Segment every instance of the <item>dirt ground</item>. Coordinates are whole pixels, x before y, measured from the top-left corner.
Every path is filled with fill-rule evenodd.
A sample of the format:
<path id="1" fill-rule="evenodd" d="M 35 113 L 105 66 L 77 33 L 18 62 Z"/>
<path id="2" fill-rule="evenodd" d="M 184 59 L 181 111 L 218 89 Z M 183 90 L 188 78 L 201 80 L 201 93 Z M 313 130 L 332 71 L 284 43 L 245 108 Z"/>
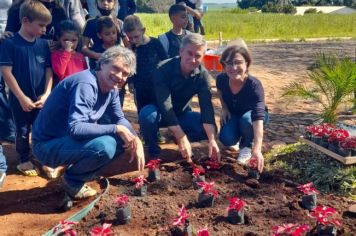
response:
<path id="1" fill-rule="evenodd" d="M 317 119 L 315 103 L 306 102 L 289 103 L 280 98 L 284 86 L 292 81 L 304 80 L 307 75 L 307 68 L 313 66 L 315 54 L 319 52 L 331 52 L 356 58 L 356 40 L 348 41 L 335 41 L 288 43 L 267 43 L 250 45 L 254 60 L 250 73 L 260 79 L 265 89 L 266 102 L 270 112 L 270 123 L 266 129 L 264 144 L 264 152 L 276 145 L 295 142 L 301 133 L 304 126 L 311 123 Z M 66 219 L 85 205 L 90 201 L 79 203 L 70 211 L 61 214 L 56 208 L 62 196 L 58 181 L 48 181 L 43 175 L 39 177 L 25 177 L 16 172 L 16 156 L 13 145 L 4 143 L 9 169 L 5 184 L 0 191 L 0 235 L 39 235 L 44 233 L 62 219 Z M 115 181 L 115 175 L 122 173 L 126 170 L 134 170 L 134 166 L 127 166 L 128 157 L 122 157 L 102 172 Z M 132 122 L 136 122 L 136 114 L 132 96 L 128 94 L 125 103 L 124 111 L 126 115 Z M 174 159 L 179 157 L 175 145 L 165 143 L 162 158 Z M 214 87 L 214 98 L 213 102 L 216 107 L 216 116 L 218 120 L 220 110 Z M 92 181 L 91 185 L 99 190 L 100 186 Z M 198 152 L 205 152 L 199 148 Z"/>

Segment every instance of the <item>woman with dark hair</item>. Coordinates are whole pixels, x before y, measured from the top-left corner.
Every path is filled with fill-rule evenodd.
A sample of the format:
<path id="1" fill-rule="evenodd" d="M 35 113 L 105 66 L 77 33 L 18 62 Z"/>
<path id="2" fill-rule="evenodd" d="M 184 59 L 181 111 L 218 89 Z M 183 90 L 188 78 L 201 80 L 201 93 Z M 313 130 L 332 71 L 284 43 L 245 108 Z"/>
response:
<path id="1" fill-rule="evenodd" d="M 241 41 L 236 44 L 227 47 L 222 54 L 220 61 L 224 68 L 224 72 L 217 76 L 216 85 L 222 108 L 221 119 L 220 141 L 226 146 L 232 146 L 240 141 L 240 151 L 237 161 L 242 164 L 246 164 L 252 156 L 257 159 L 258 169 L 261 173 L 264 165 L 264 159 L 262 153 L 263 127 L 264 123 L 268 122 L 268 113 L 265 105 L 264 90 L 260 81 L 248 73 L 249 68 L 252 62 L 251 55 L 245 43 Z"/>
<path id="2" fill-rule="evenodd" d="M 52 22 L 47 25 L 46 34 L 41 37 L 50 40 L 55 40 L 56 31 L 59 29 L 59 24 L 62 20 L 66 20 L 67 18 L 66 14 L 64 9 L 58 0 L 38 0 L 51 12 L 52 18 Z M 8 11 L 8 15 L 7 24 L 5 30 L 4 37 L 11 37 L 15 33 L 19 31 L 21 24 L 19 16 L 20 8 L 21 4 L 27 0 L 17 0 L 19 1 L 14 1 L 12 5 Z"/>

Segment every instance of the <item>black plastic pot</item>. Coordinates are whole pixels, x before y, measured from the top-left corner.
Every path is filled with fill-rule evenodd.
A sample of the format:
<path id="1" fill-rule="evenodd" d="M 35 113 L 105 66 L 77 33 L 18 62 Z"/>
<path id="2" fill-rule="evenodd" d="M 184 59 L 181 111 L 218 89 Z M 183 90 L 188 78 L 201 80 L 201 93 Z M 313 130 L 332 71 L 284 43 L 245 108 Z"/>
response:
<path id="1" fill-rule="evenodd" d="M 147 185 L 144 185 L 140 188 L 135 188 L 134 191 L 134 195 L 137 196 L 142 196 L 140 197 L 146 196 L 147 192 Z"/>
<path id="2" fill-rule="evenodd" d="M 177 226 L 172 229 L 171 230 L 171 235 L 174 236 L 191 236 L 193 235 L 192 231 L 193 233 L 192 227 L 189 221 L 187 220 L 185 224 L 182 226 Z"/>
<path id="3" fill-rule="evenodd" d="M 160 180 L 160 171 L 159 169 L 155 169 L 153 170 L 149 170 L 148 175 L 148 181 L 153 182 L 157 180 Z"/>
<path id="4" fill-rule="evenodd" d="M 325 148 L 328 148 L 329 143 L 327 139 L 326 138 L 322 138 L 319 142 L 319 145 Z"/>
<path id="5" fill-rule="evenodd" d="M 339 151 L 339 147 L 338 144 L 334 143 L 335 142 L 330 142 L 328 146 L 328 149 L 333 152 L 336 153 L 340 152 Z"/>
<path id="6" fill-rule="evenodd" d="M 311 139 L 311 141 L 315 143 L 316 144 L 320 145 L 320 143 L 322 139 L 321 137 L 317 137 L 313 136 Z"/>
<path id="7" fill-rule="evenodd" d="M 352 156 L 352 150 L 341 148 L 338 149 L 338 154 L 344 157 L 347 157 Z"/>
<path id="8" fill-rule="evenodd" d="M 337 228 L 335 226 L 331 225 L 326 225 L 328 226 L 322 225 L 319 224 L 316 229 L 317 233 L 318 236 L 336 236 L 337 234 Z"/>
<path id="9" fill-rule="evenodd" d="M 302 204 L 303 208 L 310 210 L 312 210 L 316 207 L 317 203 L 317 195 L 315 194 L 311 194 L 309 195 L 303 195 L 302 198 Z"/>
<path id="10" fill-rule="evenodd" d="M 257 169 L 251 168 L 248 170 L 248 176 L 249 178 L 253 178 L 259 180 L 260 176 L 260 173 Z"/>
<path id="11" fill-rule="evenodd" d="M 117 208 L 116 213 L 117 222 L 120 224 L 126 224 L 130 222 L 132 218 L 132 215 L 130 206 L 128 204 L 124 207 Z"/>
<path id="12" fill-rule="evenodd" d="M 244 224 L 244 211 L 242 208 L 240 211 L 234 210 L 236 209 L 232 209 L 228 211 L 228 213 L 227 220 L 232 224 Z"/>
<path id="13" fill-rule="evenodd" d="M 195 189 L 199 189 L 200 187 L 196 184 L 199 182 L 205 182 L 205 175 L 199 175 L 198 178 L 194 177 L 193 178 L 193 188 Z"/>
<path id="14" fill-rule="evenodd" d="M 198 200 L 198 205 L 201 207 L 213 207 L 214 205 L 214 196 L 211 194 L 205 194 L 203 191 L 199 193 Z"/>

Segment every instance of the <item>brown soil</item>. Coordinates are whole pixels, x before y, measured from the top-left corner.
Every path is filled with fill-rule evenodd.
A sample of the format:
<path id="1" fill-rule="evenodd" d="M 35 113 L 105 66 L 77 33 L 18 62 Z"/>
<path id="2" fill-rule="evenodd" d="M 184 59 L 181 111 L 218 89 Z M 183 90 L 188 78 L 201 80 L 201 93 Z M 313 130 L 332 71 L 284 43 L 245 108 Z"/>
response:
<path id="1" fill-rule="evenodd" d="M 303 127 L 317 120 L 317 107 L 311 102 L 288 103 L 280 98 L 284 86 L 294 80 L 303 80 L 307 75 L 307 68 L 313 65 L 313 55 L 319 51 L 339 53 L 355 58 L 356 41 L 327 41 L 323 42 L 257 44 L 249 46 L 255 59 L 250 73 L 260 79 L 265 89 L 266 101 L 269 107 L 271 120 L 269 125 L 266 129 L 264 144 L 264 152 L 274 146 L 295 142 L 302 131 Z M 1 235 L 41 235 L 62 219 L 66 219 L 87 204 L 89 201 L 77 203 L 73 209 L 65 213 L 59 212 L 56 208 L 63 196 L 58 181 L 48 181 L 43 175 L 39 177 L 24 177 L 16 171 L 17 160 L 13 145 L 4 143 L 4 147 L 9 167 L 5 184 L 0 191 L 0 227 Z M 274 224 L 284 223 L 289 219 L 293 222 L 297 222 L 292 219 L 304 219 L 308 222 L 305 216 L 305 211 L 299 209 L 295 210 L 287 210 L 285 203 L 295 201 L 295 190 L 289 186 L 285 186 L 277 180 L 267 175 L 261 180 L 260 189 L 251 189 L 245 183 L 244 172 L 240 167 L 227 162 L 221 175 L 217 172 L 210 173 L 209 180 L 216 180 L 218 188 L 223 196 L 217 202 L 217 208 L 201 211 L 197 217 L 191 217 L 195 227 L 203 226 L 217 218 L 215 225 L 210 230 L 217 235 L 222 235 L 241 230 L 224 222 L 219 216 L 224 216 L 224 209 L 227 203 L 224 197 L 233 192 L 240 194 L 243 189 L 247 189 L 246 199 L 253 199 L 249 204 L 247 215 L 251 217 L 250 225 L 240 227 L 245 232 L 251 231 L 259 235 L 270 233 L 260 229 L 269 229 Z M 111 182 L 114 186 L 112 191 L 121 191 L 117 179 L 126 177 L 116 175 L 136 168 L 132 165 L 127 165 L 129 157 L 125 156 L 116 161 L 102 173 L 111 177 Z M 170 203 L 166 221 L 154 218 L 151 219 L 160 222 L 171 222 L 169 217 L 174 217 L 180 203 L 188 204 L 196 199 L 196 194 L 188 187 L 181 190 L 187 195 L 182 200 L 178 197 L 183 194 L 176 193 L 176 202 Z M 320 195 L 321 203 L 336 207 L 341 213 L 350 203 L 344 198 Z M 125 114 L 132 122 L 136 122 L 136 114 L 132 95 L 127 95 L 124 110 Z M 174 144 L 165 144 L 163 147 L 162 160 L 173 160 L 179 158 Z M 155 204 L 159 204 L 158 210 L 162 210 L 164 205 L 153 201 L 146 201 L 150 208 L 142 207 L 140 213 L 133 212 L 135 216 L 143 216 L 142 211 L 147 208 L 153 210 Z M 200 143 L 194 148 L 195 156 L 200 157 L 206 156 L 207 148 L 201 148 L 204 143 Z M 220 113 L 219 103 L 213 87 L 214 97 L 213 102 L 216 107 L 217 120 Z M 89 184 L 99 190 L 99 184 L 93 181 Z M 130 224 L 130 233 L 135 230 L 136 224 Z M 138 228 L 143 224 L 151 220 L 146 218 L 144 222 L 137 223 Z M 141 201 L 133 199 L 131 203 L 135 206 Z M 237 154 L 230 154 L 223 155 L 235 158 Z M 264 199 L 265 202 L 253 201 L 254 198 L 259 199 Z M 231 179 L 237 182 L 221 184 Z M 259 218 L 255 211 L 259 212 L 265 218 Z M 182 171 L 186 177 L 188 173 L 179 168 L 177 172 Z M 286 211 L 279 216 L 280 207 Z M 354 218 L 349 225 L 356 225 Z M 147 198 L 159 198 L 156 194 Z M 221 234 L 215 231 L 214 227 L 220 230 Z M 346 222 L 344 229 L 349 230 Z M 195 99 L 193 105 L 197 106 Z M 226 184 L 232 188 L 227 188 Z M 347 218 L 342 219 L 347 222 Z M 258 222 L 259 226 L 253 222 Z M 152 232 L 145 228 L 148 232 Z"/>

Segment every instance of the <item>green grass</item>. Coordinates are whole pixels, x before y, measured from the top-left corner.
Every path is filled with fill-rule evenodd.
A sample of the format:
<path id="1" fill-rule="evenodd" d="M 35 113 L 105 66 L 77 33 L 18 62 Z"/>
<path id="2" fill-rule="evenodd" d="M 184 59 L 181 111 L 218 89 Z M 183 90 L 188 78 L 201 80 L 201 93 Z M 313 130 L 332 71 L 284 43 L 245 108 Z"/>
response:
<path id="1" fill-rule="evenodd" d="M 276 14 L 235 14 L 228 11 L 207 12 L 203 19 L 206 31 L 206 39 L 210 40 L 214 40 L 218 39 L 219 32 L 222 32 L 224 41 L 237 38 L 242 38 L 248 41 L 270 39 L 291 40 L 297 38 L 301 39 L 327 37 L 351 37 L 356 38 L 356 14 L 345 15 L 319 14 L 310 14 L 303 16 L 299 16 Z M 167 14 L 138 14 L 141 18 L 147 30 L 147 35 L 156 36 L 167 31 L 172 27 Z"/>

